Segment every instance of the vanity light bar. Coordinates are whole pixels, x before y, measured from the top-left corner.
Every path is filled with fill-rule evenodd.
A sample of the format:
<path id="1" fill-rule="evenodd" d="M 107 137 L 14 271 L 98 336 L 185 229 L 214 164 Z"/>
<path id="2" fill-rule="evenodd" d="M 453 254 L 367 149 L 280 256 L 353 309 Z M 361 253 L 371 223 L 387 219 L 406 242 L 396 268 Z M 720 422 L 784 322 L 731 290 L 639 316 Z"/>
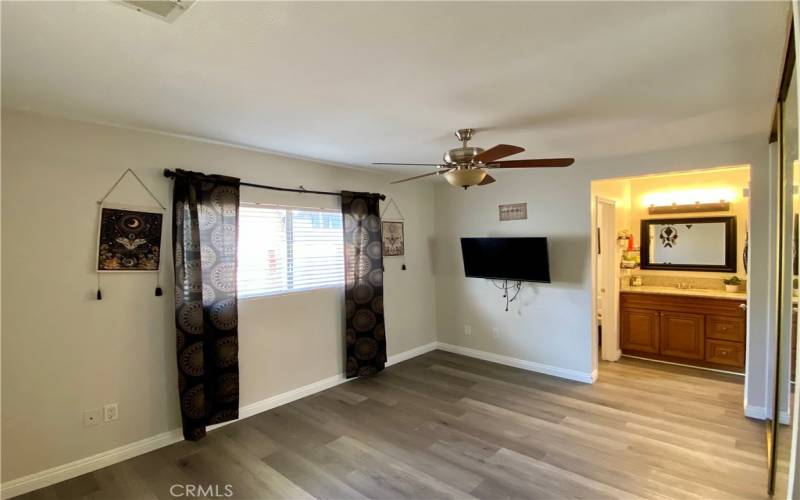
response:
<path id="1" fill-rule="evenodd" d="M 719 202 L 713 203 L 703 203 L 697 202 L 693 204 L 686 204 L 680 205 L 676 204 L 661 206 L 652 205 L 648 207 L 648 213 L 652 215 L 659 214 L 689 213 L 706 212 L 721 212 L 730 210 L 730 202 L 720 200 Z"/>

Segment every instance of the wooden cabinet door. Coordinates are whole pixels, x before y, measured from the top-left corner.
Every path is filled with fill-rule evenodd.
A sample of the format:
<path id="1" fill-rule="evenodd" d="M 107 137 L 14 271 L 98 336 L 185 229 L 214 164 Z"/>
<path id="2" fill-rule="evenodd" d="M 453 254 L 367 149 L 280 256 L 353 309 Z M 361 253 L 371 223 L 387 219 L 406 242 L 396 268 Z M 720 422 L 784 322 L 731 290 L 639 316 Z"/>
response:
<path id="1" fill-rule="evenodd" d="M 665 311 L 660 313 L 660 355 L 678 357 L 689 359 L 704 360 L 704 315 L 699 314 L 670 312 Z"/>
<path id="2" fill-rule="evenodd" d="M 622 350 L 633 351 L 658 354 L 659 350 L 659 316 L 657 311 L 638 309 L 624 308 L 621 311 L 620 326 L 620 346 Z"/>

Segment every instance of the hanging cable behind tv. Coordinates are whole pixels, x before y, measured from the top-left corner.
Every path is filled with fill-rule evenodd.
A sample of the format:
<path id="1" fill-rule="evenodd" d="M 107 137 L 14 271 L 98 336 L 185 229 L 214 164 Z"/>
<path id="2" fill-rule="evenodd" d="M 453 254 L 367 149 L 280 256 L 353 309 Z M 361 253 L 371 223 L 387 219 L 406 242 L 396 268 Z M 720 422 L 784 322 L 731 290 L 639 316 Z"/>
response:
<path id="1" fill-rule="evenodd" d="M 504 292 L 503 296 L 506 300 L 506 304 L 505 311 L 507 312 L 509 309 L 509 305 L 517 299 L 519 294 L 521 290 L 522 281 L 518 280 L 516 281 L 512 281 L 513 284 L 509 288 L 509 280 L 503 280 L 502 285 L 498 285 L 496 281 L 492 280 L 493 285 Z M 509 290 L 513 290 L 513 296 L 509 295 Z"/>

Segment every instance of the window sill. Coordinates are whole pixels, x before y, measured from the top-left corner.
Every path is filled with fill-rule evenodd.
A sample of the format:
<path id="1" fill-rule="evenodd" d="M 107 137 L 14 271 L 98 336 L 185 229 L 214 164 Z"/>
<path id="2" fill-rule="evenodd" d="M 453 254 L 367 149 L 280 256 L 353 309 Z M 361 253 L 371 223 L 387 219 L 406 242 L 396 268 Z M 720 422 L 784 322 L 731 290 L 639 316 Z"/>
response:
<path id="1" fill-rule="evenodd" d="M 241 295 L 238 296 L 238 301 L 248 301 L 273 297 L 291 295 L 295 295 L 324 290 L 339 289 L 344 290 L 344 284 L 335 284 L 331 285 L 306 288 L 287 290 L 283 290 L 275 292 L 253 294 Z"/>

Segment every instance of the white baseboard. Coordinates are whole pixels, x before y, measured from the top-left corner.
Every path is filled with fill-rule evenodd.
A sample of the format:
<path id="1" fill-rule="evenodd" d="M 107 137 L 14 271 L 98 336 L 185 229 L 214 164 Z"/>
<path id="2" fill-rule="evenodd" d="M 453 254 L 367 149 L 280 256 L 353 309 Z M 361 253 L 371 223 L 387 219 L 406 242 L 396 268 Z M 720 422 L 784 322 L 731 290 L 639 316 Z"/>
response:
<path id="1" fill-rule="evenodd" d="M 746 417 L 748 417 L 760 420 L 767 420 L 769 417 L 769 413 L 765 407 L 747 405 L 744 408 L 744 413 Z M 779 413 L 779 423 L 785 425 L 792 425 L 792 420 L 788 410 L 784 410 Z"/>
<path id="2" fill-rule="evenodd" d="M 436 347 L 441 350 L 501 364 L 535 372 L 586 383 L 593 383 L 597 377 L 596 371 L 591 373 L 568 369 L 531 361 L 524 360 L 461 346 L 438 342 Z"/>
<path id="3" fill-rule="evenodd" d="M 744 415 L 747 417 L 760 420 L 766 420 L 768 415 L 767 408 L 762 406 L 744 405 Z"/>
<path id="4" fill-rule="evenodd" d="M 266 399 L 240 407 L 239 412 L 239 419 L 244 419 L 303 398 L 317 393 L 341 384 L 353 379 L 347 379 L 342 375 L 335 375 Z M 208 429 L 212 430 L 222 425 L 226 425 L 237 421 L 235 419 L 216 426 L 209 426 Z"/>
<path id="5" fill-rule="evenodd" d="M 241 407 L 239 411 L 239 419 L 246 418 L 269 410 L 292 402 L 305 397 L 322 391 L 353 379 L 348 379 L 343 375 L 335 375 L 330 377 L 272 397 Z M 388 357 L 386 364 L 387 367 L 435 350 L 437 343 L 433 342 Z M 213 426 L 209 426 L 209 431 L 234 422 L 236 421 L 231 421 Z"/>
<path id="6" fill-rule="evenodd" d="M 175 429 L 148 438 L 49 469 L 2 483 L 0 487 L 3 500 L 9 498 L 76 477 L 157 449 L 183 440 L 182 430 Z"/>
<path id="7" fill-rule="evenodd" d="M 436 341 L 431 343 L 414 348 L 394 355 L 389 356 L 387 361 L 386 366 L 390 366 L 424 354 L 436 350 L 438 345 Z"/>
<path id="8" fill-rule="evenodd" d="M 62 465 L 5 482 L 0 485 L 0 497 L 4 499 L 16 496 L 88 473 L 123 461 L 183 440 L 182 429 L 174 429 L 169 431 Z M 239 411 L 239 419 L 246 418 L 292 402 L 310 395 L 317 393 L 353 379 L 347 379 L 342 375 L 335 375 L 263 400 L 241 407 Z M 437 349 L 437 342 L 427 344 L 388 357 L 386 366 L 390 366 Z M 210 431 L 236 421 L 231 421 L 207 427 Z"/>

